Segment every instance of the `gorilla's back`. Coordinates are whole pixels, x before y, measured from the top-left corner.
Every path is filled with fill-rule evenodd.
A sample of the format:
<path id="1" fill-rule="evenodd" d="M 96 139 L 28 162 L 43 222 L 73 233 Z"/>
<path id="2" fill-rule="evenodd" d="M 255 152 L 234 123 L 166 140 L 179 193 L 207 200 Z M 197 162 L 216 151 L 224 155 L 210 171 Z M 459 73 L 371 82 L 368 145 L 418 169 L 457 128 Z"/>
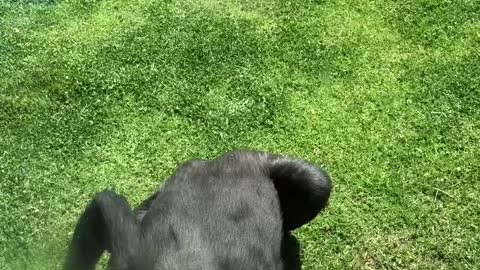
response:
<path id="1" fill-rule="evenodd" d="M 145 235 L 151 234 L 157 239 L 162 239 L 162 247 L 159 251 L 158 269 L 270 269 L 282 269 L 280 249 L 282 238 L 282 221 L 278 198 L 274 185 L 258 163 L 243 157 L 228 157 L 213 161 L 203 161 L 197 160 L 188 162 L 179 167 L 161 189 L 142 222 Z"/>

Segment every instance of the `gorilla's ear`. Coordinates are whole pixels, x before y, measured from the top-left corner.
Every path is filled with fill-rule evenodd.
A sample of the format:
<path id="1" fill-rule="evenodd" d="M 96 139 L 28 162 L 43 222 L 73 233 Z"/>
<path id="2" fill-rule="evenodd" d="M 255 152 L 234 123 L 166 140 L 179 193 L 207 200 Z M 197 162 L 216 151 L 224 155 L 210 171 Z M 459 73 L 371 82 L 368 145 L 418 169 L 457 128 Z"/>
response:
<path id="1" fill-rule="evenodd" d="M 271 159 L 269 170 L 270 177 L 273 181 L 279 196 L 284 223 L 283 225 L 285 230 L 293 230 L 307 223 L 316 217 L 319 212 L 327 206 L 332 186 L 330 178 L 325 171 L 318 167 L 305 161 L 299 160 L 294 160 L 282 157 Z"/>

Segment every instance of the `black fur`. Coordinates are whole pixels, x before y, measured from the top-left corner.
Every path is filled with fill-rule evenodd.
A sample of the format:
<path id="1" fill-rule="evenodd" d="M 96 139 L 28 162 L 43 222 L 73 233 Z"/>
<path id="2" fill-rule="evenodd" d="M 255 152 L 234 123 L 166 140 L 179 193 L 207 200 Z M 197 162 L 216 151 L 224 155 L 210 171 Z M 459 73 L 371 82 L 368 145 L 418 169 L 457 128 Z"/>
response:
<path id="1" fill-rule="evenodd" d="M 234 151 L 226 154 L 213 161 L 194 160 L 181 165 L 159 190 L 132 211 L 125 198 L 110 191 L 99 192 L 92 200 L 80 218 L 75 230 L 65 264 L 65 270 L 93 270 L 104 249 L 110 253 L 109 270 L 188 270 L 192 269 L 219 270 L 246 270 L 257 269 L 286 270 L 300 269 L 299 246 L 291 231 L 312 220 L 327 204 L 331 189 L 330 179 L 323 170 L 307 162 L 260 152 L 246 151 Z"/>

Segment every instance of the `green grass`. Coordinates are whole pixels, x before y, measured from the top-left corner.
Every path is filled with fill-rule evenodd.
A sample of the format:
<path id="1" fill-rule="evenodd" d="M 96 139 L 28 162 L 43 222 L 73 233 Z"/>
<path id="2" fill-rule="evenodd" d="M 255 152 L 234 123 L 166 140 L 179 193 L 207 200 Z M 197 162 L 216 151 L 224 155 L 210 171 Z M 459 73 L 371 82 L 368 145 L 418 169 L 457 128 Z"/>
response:
<path id="1" fill-rule="evenodd" d="M 296 233 L 302 244 L 304 269 L 479 269 L 480 263 L 480 2 L 475 0 L 340 1 L 302 0 L 292 1 L 236 0 L 104 0 L 24 1 L 0 0 L 0 269 L 59 269 L 76 219 L 93 193 L 108 187 L 126 195 L 132 204 L 137 204 L 158 186 L 180 162 L 193 158 L 212 158 L 234 148 L 254 148 L 300 157 L 324 165 L 333 177 L 335 188 L 328 211 Z"/>

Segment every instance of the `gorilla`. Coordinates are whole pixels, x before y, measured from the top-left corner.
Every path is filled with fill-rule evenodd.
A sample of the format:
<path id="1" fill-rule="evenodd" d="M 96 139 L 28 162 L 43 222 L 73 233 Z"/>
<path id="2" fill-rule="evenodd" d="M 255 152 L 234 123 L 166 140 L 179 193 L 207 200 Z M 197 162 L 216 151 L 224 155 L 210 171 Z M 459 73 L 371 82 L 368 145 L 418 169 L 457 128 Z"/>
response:
<path id="1" fill-rule="evenodd" d="M 237 150 L 225 154 L 214 160 L 193 160 L 180 165 L 161 188 L 133 210 L 124 197 L 108 190 L 97 193 L 86 207 L 76 226 L 64 265 L 64 270 L 93 270 L 105 249 L 111 254 L 107 268 L 113 270 L 248 270 L 256 269 L 285 270 L 300 269 L 299 244 L 290 232 L 314 219 L 327 205 L 332 187 L 330 178 L 324 170 L 308 162 L 263 152 Z"/>

